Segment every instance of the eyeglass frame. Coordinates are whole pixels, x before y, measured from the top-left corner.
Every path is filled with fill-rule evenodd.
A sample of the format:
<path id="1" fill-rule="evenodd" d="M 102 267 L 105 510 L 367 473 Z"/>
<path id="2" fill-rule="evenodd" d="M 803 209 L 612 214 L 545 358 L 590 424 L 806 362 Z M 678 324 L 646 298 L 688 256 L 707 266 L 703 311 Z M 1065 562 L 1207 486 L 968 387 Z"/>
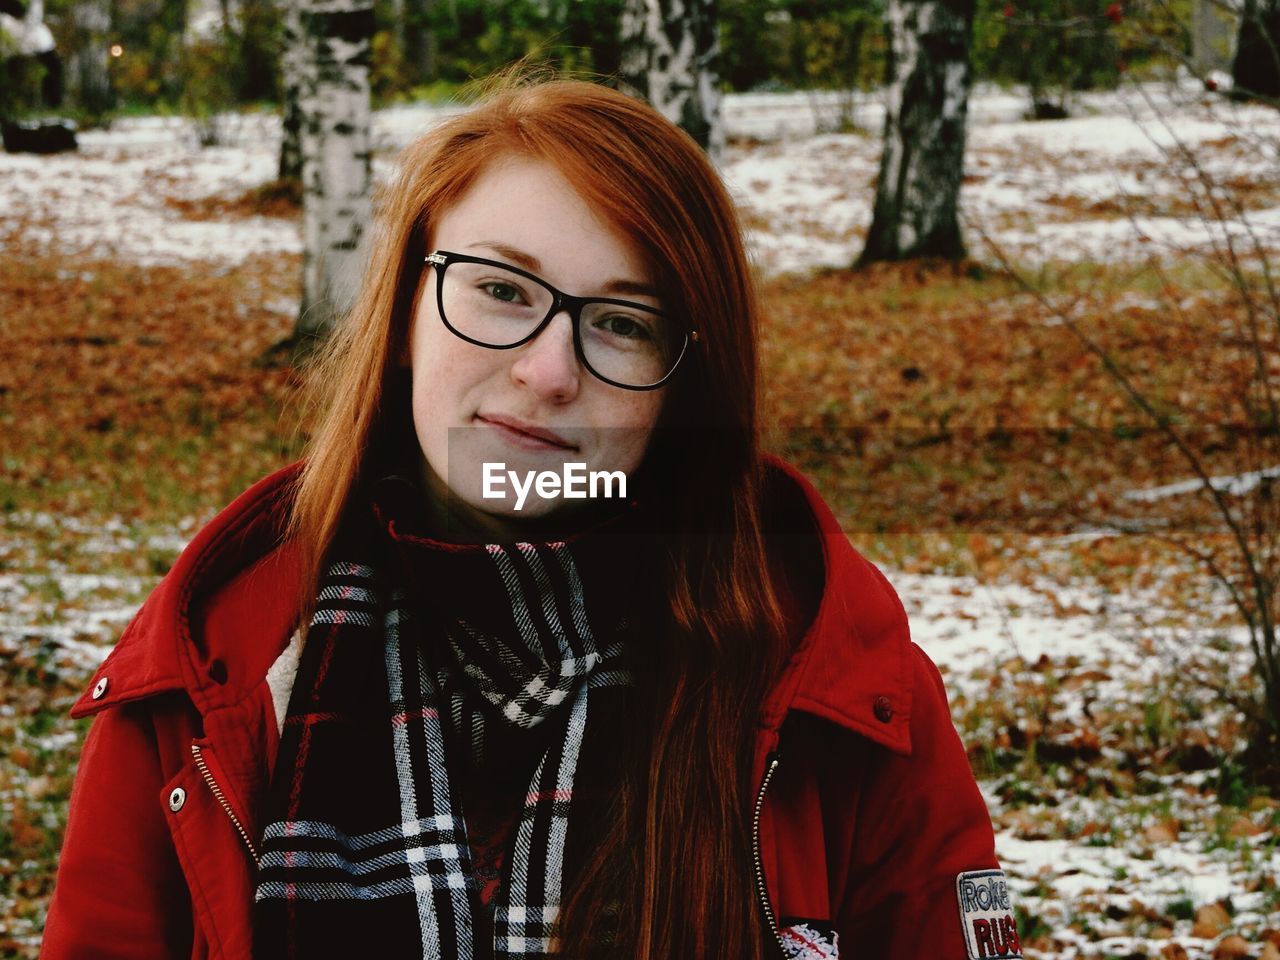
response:
<path id="1" fill-rule="evenodd" d="M 602 375 L 586 360 L 580 330 L 582 308 L 591 303 L 602 303 L 638 309 L 657 316 L 671 317 L 666 311 L 633 301 L 606 297 L 581 297 L 564 293 L 537 275 L 502 261 L 437 249 L 423 258 L 424 262 L 435 268 L 437 277 L 436 290 L 437 307 L 442 321 L 449 331 L 463 340 L 478 346 L 496 350 L 514 349 L 532 341 L 544 331 L 554 317 L 561 312 L 568 311 L 570 317 L 576 358 L 590 374 L 603 382 L 622 389 L 640 391 L 654 390 L 664 386 L 676 372 L 692 344 L 700 341 L 699 331 L 686 328 L 683 345 L 670 370 L 660 380 L 648 385 L 625 384 Z M 461 332 L 448 320 L 443 302 L 445 269 L 454 262 L 474 263 L 502 269 L 518 275 L 536 283 L 551 293 L 553 298 L 549 312 L 529 333 L 515 343 L 498 345 L 476 339 Z"/>

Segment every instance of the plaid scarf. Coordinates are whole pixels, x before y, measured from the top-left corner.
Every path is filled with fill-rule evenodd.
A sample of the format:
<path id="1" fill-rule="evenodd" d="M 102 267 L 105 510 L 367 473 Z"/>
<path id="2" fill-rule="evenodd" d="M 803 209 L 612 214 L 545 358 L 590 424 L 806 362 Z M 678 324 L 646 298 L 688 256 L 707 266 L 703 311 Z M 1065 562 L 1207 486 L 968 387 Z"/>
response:
<path id="1" fill-rule="evenodd" d="M 255 953 L 259 958 L 364 955 L 376 938 L 379 955 L 467 960 L 488 957 L 544 957 L 555 953 L 570 827 L 582 818 L 573 802 L 577 775 L 614 750 L 607 731 L 622 720 L 628 683 L 623 637 L 635 556 L 609 537 L 589 535 L 569 541 L 462 547 L 430 541 L 405 522 L 407 485 L 387 489 L 385 480 L 371 512 L 360 509 L 339 535 L 319 591 L 285 722 L 268 803 L 255 903 Z M 466 816 L 450 777 L 484 767 L 490 743 L 503 743 L 499 756 L 527 759 L 527 791 L 489 919 L 485 924 L 468 846 Z M 477 936 L 492 924 L 492 945 Z"/>

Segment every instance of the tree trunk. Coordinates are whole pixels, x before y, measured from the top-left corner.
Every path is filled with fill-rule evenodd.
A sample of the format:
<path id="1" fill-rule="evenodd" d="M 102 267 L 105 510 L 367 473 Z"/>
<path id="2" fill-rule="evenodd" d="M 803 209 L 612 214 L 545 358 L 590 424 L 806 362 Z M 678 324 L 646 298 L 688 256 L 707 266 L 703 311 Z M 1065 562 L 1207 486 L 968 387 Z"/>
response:
<path id="1" fill-rule="evenodd" d="M 1275 101 L 1280 99 L 1280 0 L 1245 0 L 1239 28 L 1233 71 L 1233 94 L 1245 98 L 1259 98 Z"/>
<path id="2" fill-rule="evenodd" d="M 423 82 L 430 82 L 438 80 L 440 47 L 437 29 L 433 20 L 424 26 L 421 33 L 422 55 L 420 71 Z M 424 7 L 425 13 L 430 14 L 434 11 L 436 0 L 426 0 Z"/>
<path id="3" fill-rule="evenodd" d="M 237 77 L 238 84 L 237 95 L 241 102 L 253 102 L 268 98 L 274 94 L 278 65 L 278 56 L 275 49 L 280 13 L 277 7 L 277 0 L 239 0 L 238 32 L 236 39 Z"/>
<path id="4" fill-rule="evenodd" d="M 74 52 L 69 57 L 66 71 L 73 98 L 84 113 L 93 121 L 99 120 L 115 105 L 108 67 L 109 53 L 109 39 L 112 23 L 112 13 L 109 0 L 81 0 L 70 7 L 69 16 L 73 38 L 71 45 Z"/>
<path id="5" fill-rule="evenodd" d="M 183 80 L 186 38 L 188 30 L 188 0 L 162 0 L 159 11 L 158 22 L 164 37 L 164 45 L 160 69 L 160 78 L 164 97 L 171 102 L 180 100 Z"/>
<path id="6" fill-rule="evenodd" d="M 4 37 L 11 46 L 0 55 L 13 55 L 34 57 L 55 50 L 55 42 L 52 34 L 44 19 L 44 0 L 3 0 L 0 5 L 0 37 Z"/>
<path id="7" fill-rule="evenodd" d="M 662 114 L 679 125 L 717 161 L 723 149 L 724 141 L 719 83 L 718 0 L 625 0 L 621 21 L 622 73 L 624 86 L 648 100 Z"/>
<path id="8" fill-rule="evenodd" d="M 962 259 L 966 252 L 958 221 L 959 191 L 962 183 L 968 97 L 971 83 L 969 50 L 976 0 L 890 0 L 888 14 L 890 50 L 883 152 L 871 226 L 859 263 L 927 257 Z"/>
<path id="9" fill-rule="evenodd" d="M 403 76 L 399 79 L 403 88 L 408 90 L 434 79 L 435 70 L 433 32 L 429 25 L 432 18 L 432 0 L 415 0 L 402 8 L 399 14 L 400 27 L 397 37 L 401 60 Z"/>
<path id="10" fill-rule="evenodd" d="M 6 120 L 26 109 L 56 107 L 61 100 L 61 63 L 52 33 L 44 20 L 44 0 L 0 0 L 0 120 Z M 38 88 L 27 84 L 25 70 L 27 57 L 36 60 L 45 70 Z"/>
<path id="11" fill-rule="evenodd" d="M 352 306 L 359 282 L 361 241 L 370 216 L 372 176 L 371 167 L 369 66 L 374 22 L 372 0 L 294 0 L 300 4 L 301 37 L 304 53 L 299 59 L 302 173 L 304 204 L 304 235 L 303 298 L 293 340 L 301 349 L 323 337 Z"/>
<path id="12" fill-rule="evenodd" d="M 1224 0 L 1194 0 L 1192 15 L 1192 68 L 1198 76 L 1204 77 L 1215 71 L 1230 72 L 1233 58 L 1233 45 L 1238 29 L 1238 14 L 1229 7 Z"/>
<path id="13" fill-rule="evenodd" d="M 402 61 L 406 59 L 406 13 L 405 0 L 391 0 L 392 37 L 395 53 Z"/>
<path id="14" fill-rule="evenodd" d="M 278 167 L 278 180 L 300 185 L 302 174 L 302 154 L 300 141 L 302 121 L 299 101 L 306 51 L 302 27 L 300 0 L 285 0 L 281 12 L 283 46 L 280 59 L 280 94 L 282 114 L 282 136 Z"/>

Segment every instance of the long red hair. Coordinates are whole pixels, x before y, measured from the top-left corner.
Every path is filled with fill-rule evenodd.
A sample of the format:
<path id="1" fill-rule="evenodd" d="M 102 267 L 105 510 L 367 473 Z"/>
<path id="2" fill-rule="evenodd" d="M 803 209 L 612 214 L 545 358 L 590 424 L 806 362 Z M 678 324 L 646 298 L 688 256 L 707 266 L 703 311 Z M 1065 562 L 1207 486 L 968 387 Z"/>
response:
<path id="1" fill-rule="evenodd" d="M 743 960 L 763 956 L 762 922 L 753 873 L 751 820 L 754 713 L 744 705 L 760 704 L 787 653 L 778 604 L 768 577 L 759 510 L 761 467 L 757 447 L 758 301 L 735 210 L 716 172 L 695 142 L 645 103 L 597 84 L 567 80 L 527 82 L 502 78 L 477 106 L 436 126 L 402 153 L 398 175 L 379 200 L 378 229 L 361 295 L 309 370 L 317 414 L 291 516 L 291 534 L 306 552 L 303 605 L 313 595 L 323 558 L 367 458 L 399 414 L 396 384 L 422 279 L 432 220 L 458 200 L 495 157 L 513 155 L 551 162 L 601 216 L 647 256 L 667 306 L 698 330 L 701 338 L 668 390 L 663 419 L 677 436 L 696 428 L 697 442 L 674 442 L 662 456 L 652 450 L 645 466 L 657 480 L 667 521 L 659 634 L 638 687 L 645 720 L 635 755 L 614 787 L 610 816 L 579 876 L 568 878 L 559 939 L 564 956 L 583 957 L 605 939 L 614 939 L 607 956 L 640 958 L 709 957 Z"/>

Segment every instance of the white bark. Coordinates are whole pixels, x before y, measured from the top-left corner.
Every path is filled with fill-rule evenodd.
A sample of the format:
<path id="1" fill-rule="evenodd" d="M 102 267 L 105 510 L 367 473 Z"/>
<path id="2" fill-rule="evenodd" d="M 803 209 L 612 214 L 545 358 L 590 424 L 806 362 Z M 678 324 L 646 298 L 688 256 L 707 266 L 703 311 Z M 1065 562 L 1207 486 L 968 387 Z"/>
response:
<path id="1" fill-rule="evenodd" d="M 68 85 L 79 105 L 90 115 L 98 116 L 106 112 L 113 103 L 108 68 L 108 45 L 111 23 L 110 10 L 105 0 L 82 0 L 70 7 L 69 16 L 72 32 L 75 36 L 72 53 L 67 62 Z"/>
<path id="2" fill-rule="evenodd" d="M 370 217 L 372 177 L 371 167 L 369 66 L 373 16 L 371 0 L 293 0 L 299 4 L 305 55 L 299 57 L 302 171 L 304 198 L 304 291 L 297 332 L 300 337 L 322 336 L 352 306 L 362 270 L 361 241 Z"/>
<path id="3" fill-rule="evenodd" d="M 35 56 L 52 51 L 55 47 L 53 35 L 44 21 L 44 0 L 29 0 L 24 16 L 20 19 L 0 12 L 0 34 L 8 37 L 13 47 L 9 52 L 24 56 Z"/>
<path id="4" fill-rule="evenodd" d="M 965 251 L 958 224 L 958 197 L 963 175 L 963 156 L 971 75 L 968 52 L 975 3 L 971 0 L 890 0 L 887 16 L 891 43 L 883 151 L 873 219 L 862 259 L 902 259 L 921 256 L 962 257 Z"/>
<path id="5" fill-rule="evenodd" d="M 300 181 L 302 176 L 301 135 L 302 120 L 299 100 L 306 67 L 306 45 L 299 1 L 285 0 L 281 11 L 283 40 L 283 46 L 280 61 L 282 114 L 282 136 L 278 167 L 278 180 Z"/>
<path id="6" fill-rule="evenodd" d="M 716 0 L 626 0 L 622 16 L 622 73 L 626 84 L 688 133 L 706 150 L 713 161 L 718 161 L 723 151 L 724 139 L 719 82 L 719 32 Z"/>
<path id="7" fill-rule="evenodd" d="M 1193 67 L 1197 74 L 1203 77 L 1215 71 L 1229 72 L 1233 59 L 1239 12 L 1229 0 L 1194 0 L 1192 19 L 1192 55 Z"/>

